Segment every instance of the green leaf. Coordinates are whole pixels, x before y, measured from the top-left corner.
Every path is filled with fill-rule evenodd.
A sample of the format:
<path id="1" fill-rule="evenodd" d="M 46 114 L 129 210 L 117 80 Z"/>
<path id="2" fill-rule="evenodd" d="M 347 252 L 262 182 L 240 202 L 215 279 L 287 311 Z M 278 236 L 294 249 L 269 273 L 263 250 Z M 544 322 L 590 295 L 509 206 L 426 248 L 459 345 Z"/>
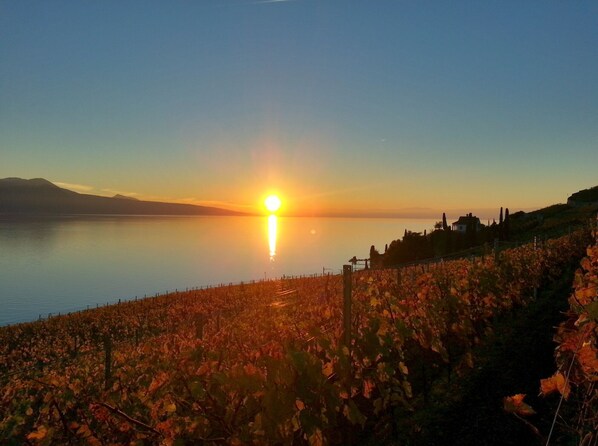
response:
<path id="1" fill-rule="evenodd" d="M 319 427 L 321 423 L 319 419 L 315 416 L 308 410 L 300 410 L 299 417 L 302 429 L 309 435 L 310 435 Z"/>
<path id="2" fill-rule="evenodd" d="M 589 318 L 595 321 L 598 321 L 598 301 L 594 301 L 586 306 L 585 310 L 588 314 Z"/>
<path id="3" fill-rule="evenodd" d="M 352 424 L 359 424 L 363 427 L 365 424 L 366 418 L 359 410 L 356 405 L 352 400 L 348 400 L 343 410 L 343 413 Z"/>
<path id="4" fill-rule="evenodd" d="M 191 391 L 192 396 L 196 399 L 203 399 L 205 395 L 205 390 L 202 383 L 199 381 L 192 381 L 189 387 Z"/>

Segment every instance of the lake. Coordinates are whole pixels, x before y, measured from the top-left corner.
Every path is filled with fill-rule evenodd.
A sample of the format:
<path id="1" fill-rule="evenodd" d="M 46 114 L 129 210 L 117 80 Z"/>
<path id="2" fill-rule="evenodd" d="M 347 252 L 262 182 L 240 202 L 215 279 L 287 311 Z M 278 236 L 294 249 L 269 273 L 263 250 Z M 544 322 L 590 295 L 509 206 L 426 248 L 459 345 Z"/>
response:
<path id="1" fill-rule="evenodd" d="M 382 253 L 385 244 L 402 236 L 405 229 L 416 231 L 431 230 L 435 221 L 430 219 L 305 218 L 275 217 L 118 217 L 66 217 L 37 220 L 0 220 L 0 325 L 32 320 L 42 316 L 79 310 L 110 302 L 188 288 L 293 275 L 328 272 L 339 273 L 350 257 L 366 258 L 373 243 Z"/>

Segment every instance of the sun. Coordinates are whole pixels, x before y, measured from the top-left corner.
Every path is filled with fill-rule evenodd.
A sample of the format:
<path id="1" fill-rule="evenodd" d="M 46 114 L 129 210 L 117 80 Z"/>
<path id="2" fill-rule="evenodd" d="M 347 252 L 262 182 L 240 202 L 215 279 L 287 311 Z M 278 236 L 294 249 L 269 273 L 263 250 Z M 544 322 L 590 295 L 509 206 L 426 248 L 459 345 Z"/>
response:
<path id="1" fill-rule="evenodd" d="M 269 212 L 273 213 L 279 210 L 281 205 L 281 201 L 279 197 L 275 195 L 269 195 L 265 200 L 264 204 L 266 208 Z"/>

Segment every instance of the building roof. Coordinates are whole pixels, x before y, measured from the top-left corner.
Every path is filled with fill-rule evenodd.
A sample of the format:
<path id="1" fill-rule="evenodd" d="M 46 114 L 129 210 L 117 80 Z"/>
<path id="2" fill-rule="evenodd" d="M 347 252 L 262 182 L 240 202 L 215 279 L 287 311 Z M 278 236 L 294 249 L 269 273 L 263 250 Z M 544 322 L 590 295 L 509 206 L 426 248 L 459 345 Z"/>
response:
<path id="1" fill-rule="evenodd" d="M 451 223 L 454 225 L 466 225 L 471 222 L 475 223 L 479 223 L 480 221 L 478 217 L 472 216 L 463 216 L 459 217 L 458 221 Z"/>

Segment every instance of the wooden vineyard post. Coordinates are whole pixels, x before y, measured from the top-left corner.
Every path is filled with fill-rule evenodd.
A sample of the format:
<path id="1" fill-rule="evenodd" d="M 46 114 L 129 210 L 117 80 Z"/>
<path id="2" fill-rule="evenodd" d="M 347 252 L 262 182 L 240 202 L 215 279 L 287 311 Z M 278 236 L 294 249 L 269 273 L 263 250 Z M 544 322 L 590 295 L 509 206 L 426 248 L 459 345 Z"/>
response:
<path id="1" fill-rule="evenodd" d="M 343 341 L 344 345 L 350 348 L 351 342 L 351 307 L 352 285 L 352 265 L 343 265 L 343 297 L 344 301 L 343 308 Z"/>
<path id="2" fill-rule="evenodd" d="M 343 265 L 343 338 L 342 343 L 348 349 L 349 353 L 351 349 L 351 311 L 352 289 L 352 265 Z M 343 378 L 344 384 L 348 395 L 351 395 L 351 388 L 352 366 L 350 365 L 346 375 Z M 343 443 L 348 446 L 352 446 L 354 442 L 351 429 L 348 429 L 343 436 Z"/>
<path id="3" fill-rule="evenodd" d="M 112 361 L 111 357 L 112 349 L 112 342 L 110 336 L 106 333 L 103 340 L 104 341 L 105 361 L 105 390 L 109 390 L 111 379 L 111 365 Z"/>

